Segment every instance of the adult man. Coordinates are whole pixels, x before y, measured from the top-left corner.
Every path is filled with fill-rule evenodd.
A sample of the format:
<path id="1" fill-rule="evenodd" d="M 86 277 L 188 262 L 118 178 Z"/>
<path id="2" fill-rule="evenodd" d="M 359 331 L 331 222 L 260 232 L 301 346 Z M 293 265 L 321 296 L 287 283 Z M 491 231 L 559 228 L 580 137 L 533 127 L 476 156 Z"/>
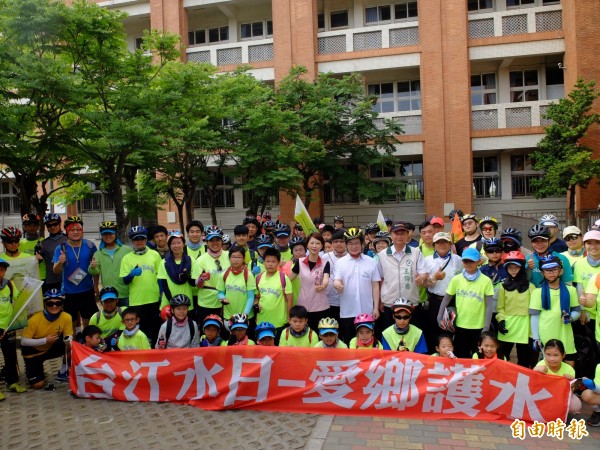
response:
<path id="1" fill-rule="evenodd" d="M 464 249 L 468 247 L 476 241 L 480 241 L 482 237 L 479 232 L 478 223 L 477 219 L 475 215 L 471 213 L 463 216 L 461 220 L 462 226 L 465 236 L 461 239 L 455 244 L 457 254 L 461 256 Z"/>
<path id="2" fill-rule="evenodd" d="M 117 237 L 118 228 L 116 222 L 110 221 L 106 221 L 99 224 L 99 229 L 101 240 L 99 247 L 99 251 L 95 253 L 90 264 L 88 271 L 93 277 L 95 294 L 98 296 L 100 289 L 100 284 L 105 287 L 110 285 L 118 291 L 118 305 L 122 307 L 128 306 L 129 288 L 123 281 L 119 275 L 122 260 L 124 256 L 132 251 L 130 247 L 123 245 Z"/>
<path id="3" fill-rule="evenodd" d="M 583 258 L 584 254 L 583 238 L 581 230 L 575 226 L 567 226 L 563 231 L 563 237 L 568 249 L 567 251 L 560 253 L 568 259 L 572 268 L 578 260 Z"/>
<path id="4" fill-rule="evenodd" d="M 434 234 L 435 234 L 439 232 L 443 232 L 444 230 L 445 224 L 444 226 L 444 221 L 441 217 L 433 216 L 428 220 L 431 225 L 432 225 L 434 230 Z"/>
<path id="5" fill-rule="evenodd" d="M 190 256 L 193 261 L 197 259 L 200 255 L 206 252 L 206 248 L 204 245 L 202 240 L 203 236 L 204 226 L 202 222 L 198 220 L 191 220 L 186 226 L 187 240 L 186 249 L 188 256 Z"/>
<path id="6" fill-rule="evenodd" d="M 421 241 L 419 249 L 424 256 L 431 256 L 434 252 L 433 237 L 436 232 L 436 228 L 430 221 L 425 221 L 419 225 L 419 229 Z M 439 224 L 437 227 L 438 231 L 440 229 Z"/>
<path id="7" fill-rule="evenodd" d="M 561 259 L 562 273 L 559 280 L 570 285 L 573 279 L 571 267 L 567 258 L 563 255 L 549 249 L 549 243 L 551 232 L 547 227 L 540 225 L 533 225 L 528 232 L 528 237 L 530 238 L 533 250 L 532 255 L 526 256 L 527 266 L 530 272 L 530 282 L 539 288 L 543 280 L 543 275 L 539 267 L 539 262 L 541 258 L 548 256 L 554 255 Z"/>
<path id="8" fill-rule="evenodd" d="M 346 243 L 343 230 L 336 230 L 332 237 L 332 251 L 324 254 L 322 257 L 323 261 L 330 263 L 330 279 L 334 280 L 337 266 L 339 261 L 347 254 Z M 330 308 L 329 313 L 331 317 L 339 321 L 340 317 L 340 301 L 341 295 L 335 288 L 332 281 L 328 286 L 327 292 Z"/>
<path id="9" fill-rule="evenodd" d="M 539 225 L 546 226 L 550 233 L 549 246 L 549 251 L 552 252 L 562 253 L 568 250 L 566 243 L 558 237 L 559 229 L 559 224 L 558 220 L 555 215 L 550 214 L 546 214 L 541 217 L 539 221 Z"/>
<path id="10" fill-rule="evenodd" d="M 96 305 L 93 280 L 88 271 L 92 258 L 98 249 L 93 242 L 83 238 L 83 222 L 79 216 L 70 216 L 65 221 L 64 226 L 68 241 L 55 248 L 53 259 L 53 273 L 62 277 L 62 290 L 65 296 L 64 305 L 65 312 L 69 314 L 74 322 L 73 329 L 80 315 L 82 328 L 88 325 L 89 319 L 98 309 Z"/>
<path id="11" fill-rule="evenodd" d="M 348 254 L 338 260 L 336 264 L 334 279 L 334 287 L 340 295 L 340 332 L 343 340 L 348 344 L 355 335 L 354 322 L 355 317 L 362 313 L 372 314 L 376 319 L 380 315 L 380 292 L 379 285 L 380 277 L 376 262 L 371 258 L 362 253 L 364 238 L 362 231 L 356 228 L 350 228 L 344 232 L 344 238 L 346 243 Z"/>
<path id="12" fill-rule="evenodd" d="M 256 251 L 256 237 L 260 234 L 259 229 L 260 231 L 260 224 L 256 217 L 248 216 L 243 220 L 242 224 L 248 228 L 248 234 L 247 245 L 251 250 Z"/>
<path id="13" fill-rule="evenodd" d="M 381 299 L 380 310 L 382 314 L 379 319 L 377 331 L 386 329 L 394 324 L 392 305 L 397 298 L 404 298 L 416 305 L 420 302 L 419 287 L 425 286 L 427 275 L 425 264 L 425 258 L 419 248 L 413 248 L 407 245 L 408 235 L 408 230 L 405 222 L 394 222 L 391 228 L 392 245 L 379 253 L 378 269 L 382 279 L 381 286 Z M 422 309 L 420 305 L 415 310 L 414 318 L 417 319 L 417 315 L 420 314 L 419 318 L 422 323 Z M 426 225 L 432 229 L 431 224 Z M 420 322 L 416 325 L 420 327 Z"/>
<path id="14" fill-rule="evenodd" d="M 162 224 L 157 226 L 153 227 L 153 232 L 152 239 L 154 242 L 156 248 L 155 249 L 163 259 L 168 251 L 167 239 L 168 237 L 168 230 Z"/>
<path id="15" fill-rule="evenodd" d="M 39 215 L 30 213 L 32 214 L 25 214 L 22 219 L 24 235 L 19 245 L 20 252 L 33 256 L 40 251 L 40 243 L 44 238 L 40 236 L 39 229 L 41 220 Z M 40 279 L 45 279 L 46 269 L 45 264 L 40 264 L 39 268 L 40 270 Z"/>
<path id="16" fill-rule="evenodd" d="M 122 259 L 119 274 L 125 285 L 129 286 L 129 306 L 136 311 L 140 318 L 140 328 L 152 342 L 156 341 L 160 324 L 158 315 L 160 302 L 160 293 L 157 276 L 161 258 L 158 252 L 147 247 L 147 229 L 141 226 L 133 226 L 128 233 L 129 238 L 132 242 L 132 251 L 126 254 Z"/>
<path id="17" fill-rule="evenodd" d="M 37 261 L 42 261 L 41 264 L 45 268 L 40 270 L 40 274 L 45 273 L 44 283 L 42 289 L 44 292 L 50 289 L 61 289 L 61 284 L 62 280 L 60 275 L 53 272 L 53 259 L 56 248 L 68 241 L 67 236 L 61 231 L 61 216 L 55 213 L 49 213 L 44 216 L 44 222 L 49 234 L 40 244 L 41 249 L 36 255 Z"/>
<path id="18" fill-rule="evenodd" d="M 406 222 L 406 226 L 408 230 L 409 235 L 408 236 L 408 245 L 414 248 L 418 247 L 419 245 L 419 241 L 415 239 L 414 238 L 414 233 L 416 228 L 414 224 L 409 222 Z M 391 227 L 391 223 L 393 222 L 390 222 L 390 226 L 388 226 L 387 230 L 389 234 L 389 230 Z"/>

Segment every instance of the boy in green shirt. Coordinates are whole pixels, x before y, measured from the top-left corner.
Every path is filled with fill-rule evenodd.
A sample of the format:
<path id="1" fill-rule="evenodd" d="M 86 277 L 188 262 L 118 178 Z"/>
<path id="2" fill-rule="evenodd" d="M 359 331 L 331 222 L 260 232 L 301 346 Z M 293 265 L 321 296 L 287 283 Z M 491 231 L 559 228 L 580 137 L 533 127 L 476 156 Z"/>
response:
<path id="1" fill-rule="evenodd" d="M 101 290 L 99 295 L 102 306 L 102 310 L 96 313 L 90 318 L 89 325 L 97 326 L 101 331 L 101 336 L 109 350 L 116 349 L 116 341 L 121 331 L 125 329 L 121 315 L 121 310 L 117 308 L 118 292 L 114 287 L 108 286 Z"/>
<path id="2" fill-rule="evenodd" d="M 312 347 L 317 343 L 318 339 L 317 335 L 308 326 L 308 312 L 304 306 L 296 305 L 291 308 L 289 312 L 289 326 L 282 331 L 279 341 L 279 346 L 300 347 Z"/>
<path id="3" fill-rule="evenodd" d="M 122 351 L 139 350 L 150 350 L 151 348 L 148 338 L 139 328 L 140 317 L 137 311 L 132 308 L 127 308 L 122 315 L 125 328 L 117 340 L 117 348 Z"/>
<path id="4" fill-rule="evenodd" d="M 287 276 L 278 270 L 280 262 L 280 254 L 278 250 L 271 248 L 267 248 L 264 254 L 265 272 L 258 275 L 256 279 L 256 286 L 258 293 L 254 301 L 254 309 L 257 314 L 257 323 L 262 322 L 269 322 L 275 325 L 279 334 L 288 322 L 289 318 L 288 312 L 292 306 L 293 299 L 291 282 Z"/>

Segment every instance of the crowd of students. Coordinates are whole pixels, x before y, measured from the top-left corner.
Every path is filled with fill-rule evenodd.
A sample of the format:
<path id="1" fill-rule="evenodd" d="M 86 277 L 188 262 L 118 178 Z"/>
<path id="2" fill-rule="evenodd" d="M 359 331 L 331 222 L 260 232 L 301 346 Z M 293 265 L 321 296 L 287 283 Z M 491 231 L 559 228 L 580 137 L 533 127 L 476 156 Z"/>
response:
<path id="1" fill-rule="evenodd" d="M 559 224 L 555 216 L 545 215 L 527 231 L 533 250 L 522 247 L 522 232 L 509 227 L 500 232 L 496 218 L 485 217 L 459 213 L 464 236 L 454 244 L 440 217 L 431 217 L 417 227 L 408 222 L 386 220 L 386 230 L 371 222 L 363 228 L 345 227 L 343 216 L 335 216 L 334 225 L 318 224 L 320 232 L 306 233 L 297 223 L 294 228 L 266 217 L 247 216 L 234 230 L 232 243 L 217 226 L 206 226 L 196 219 L 186 225 L 186 235 L 158 225 L 150 230 L 136 225 L 128 231 L 131 247 L 120 242 L 116 222 L 100 223 L 100 246 L 83 238 L 83 221 L 77 216 L 68 217 L 61 232 L 61 216 L 49 213 L 43 220 L 49 234 L 44 240 L 38 233 L 41 218 L 31 213 L 24 217 L 22 230 L 10 226 L 0 231 L 5 253 L 0 254 L 0 339 L 5 365 L 2 373 L 9 391 L 22 393 L 28 389 L 19 384 L 15 331 L 7 330 L 17 289 L 4 275 L 13 259 L 34 256 L 39 262 L 44 295 L 43 310 L 31 316 L 20 340 L 29 387 L 36 389 L 48 388 L 43 362 L 61 356 L 64 362 L 55 379 L 68 382 L 69 348 L 72 337 L 98 351 L 118 351 L 240 345 L 375 349 L 433 354 L 441 358 L 509 359 L 515 345 L 517 364 L 544 373 L 574 379 L 571 412 L 580 410 L 581 400 L 593 406 L 594 412 L 587 424 L 600 427 L 600 327 L 595 317 L 600 311 L 600 231 L 596 225 L 585 233 L 573 226 L 566 227 L 559 239 Z"/>

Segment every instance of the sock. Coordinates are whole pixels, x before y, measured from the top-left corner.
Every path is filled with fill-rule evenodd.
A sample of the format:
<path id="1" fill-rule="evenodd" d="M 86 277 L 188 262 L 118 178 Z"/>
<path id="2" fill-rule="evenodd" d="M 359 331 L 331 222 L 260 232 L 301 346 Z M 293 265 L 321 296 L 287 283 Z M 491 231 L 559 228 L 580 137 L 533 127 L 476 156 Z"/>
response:
<path id="1" fill-rule="evenodd" d="M 60 371 L 58 372 L 62 373 L 65 373 L 67 370 L 67 365 L 63 363 L 61 366 Z"/>

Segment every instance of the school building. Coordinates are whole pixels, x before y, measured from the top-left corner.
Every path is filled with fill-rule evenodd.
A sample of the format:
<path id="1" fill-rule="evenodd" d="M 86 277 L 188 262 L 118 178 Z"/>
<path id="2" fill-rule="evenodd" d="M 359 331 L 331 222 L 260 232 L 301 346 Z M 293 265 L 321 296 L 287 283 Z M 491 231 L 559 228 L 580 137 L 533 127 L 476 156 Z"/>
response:
<path id="1" fill-rule="evenodd" d="M 393 118 L 405 126 L 395 155 L 401 160 L 400 168 L 370 167 L 369 174 L 373 179 L 398 178 L 406 183 L 384 205 L 370 205 L 351 195 L 340 195 L 326 186 L 320 195 L 326 223 L 337 214 L 344 215 L 347 225 L 374 222 L 379 208 L 388 217 L 419 222 L 428 214 L 445 215 L 454 208 L 476 212 L 478 216 L 528 212 L 564 212 L 567 206 L 565 197 L 536 200 L 530 181 L 542 175 L 532 169 L 531 155 L 547 124 L 543 116 L 550 103 L 566 95 L 579 77 L 588 81 L 600 79 L 596 56 L 600 33 L 600 8 L 597 0 L 189 0 L 94 0 L 101 5 L 129 13 L 124 22 L 131 50 L 140 44 L 144 29 L 166 30 L 183 36 L 186 62 L 209 62 L 228 72 L 241 63 L 251 66 L 254 77 L 275 84 L 295 65 L 305 66 L 312 75 L 323 71 L 337 74 L 362 73 L 365 91 L 380 98 L 375 107 L 381 118 Z M 224 177 L 217 215 L 221 226 L 229 230 L 242 219 L 252 193 L 232 188 L 232 180 Z M 293 219 L 294 200 L 283 194 L 273 196 L 272 212 L 288 222 Z M 600 189 L 595 185 L 577 194 L 577 210 L 595 209 L 600 201 Z M 82 210 L 89 218 L 111 201 L 99 193 Z M 177 228 L 176 208 L 169 204 L 159 215 L 159 221 L 169 228 Z M 208 222 L 209 213 L 198 191 L 195 217 Z M 592 128 L 586 142 L 600 154 L 600 129 Z"/>

